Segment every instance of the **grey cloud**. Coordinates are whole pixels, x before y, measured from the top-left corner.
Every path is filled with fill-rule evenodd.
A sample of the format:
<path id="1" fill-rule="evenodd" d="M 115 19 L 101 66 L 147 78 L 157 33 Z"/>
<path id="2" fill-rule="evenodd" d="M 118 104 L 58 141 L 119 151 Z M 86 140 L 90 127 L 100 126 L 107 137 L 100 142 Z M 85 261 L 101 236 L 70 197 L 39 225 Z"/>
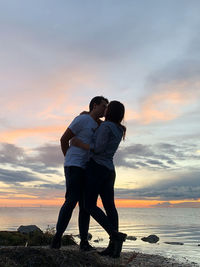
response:
<path id="1" fill-rule="evenodd" d="M 27 171 L 14 171 L 2 169 L 0 169 L 0 181 L 5 183 L 6 184 L 12 184 L 19 185 L 20 183 L 27 182 L 38 181 L 42 181 L 42 179 L 38 178 L 31 173 Z"/>
<path id="2" fill-rule="evenodd" d="M 169 63 L 162 69 L 158 71 L 149 78 L 149 82 L 153 84 L 160 84 L 177 81 L 187 80 L 192 82 L 192 83 L 199 80 L 200 66 L 200 58 L 194 59 L 189 59 L 182 57 L 184 58 L 178 59 L 175 63 L 174 61 Z M 194 88 L 190 88 L 190 90 L 194 90 Z"/>
<path id="3" fill-rule="evenodd" d="M 64 157 L 61 151 L 60 146 L 56 145 L 52 145 L 49 144 L 42 146 L 35 149 L 36 153 L 37 151 L 38 156 L 35 157 L 35 161 L 41 162 L 47 167 L 58 167 L 62 165 L 63 165 Z"/>
<path id="4" fill-rule="evenodd" d="M 136 144 L 127 146 L 119 149 L 115 157 L 115 166 L 136 169 L 142 168 L 157 169 L 174 169 L 178 168 L 178 162 L 192 159 L 197 161 L 200 160 L 200 156 L 194 153 L 195 146 L 188 143 L 187 145 L 185 142 L 177 144 L 169 143 L 160 143 L 149 145 Z M 0 150 L 0 163 L 4 164 L 8 164 L 16 168 L 20 167 L 24 167 L 29 169 L 34 172 L 39 173 L 45 174 L 46 176 L 54 174 L 60 175 L 58 168 L 63 166 L 64 157 L 63 156 L 59 146 L 57 145 L 48 144 L 38 147 L 34 149 L 34 156 L 30 156 L 24 149 L 16 146 L 12 144 L 2 143 Z"/>
<path id="5" fill-rule="evenodd" d="M 118 152 L 114 160 L 115 165 L 119 167 L 126 167 L 136 169 L 140 168 L 137 165 L 139 164 L 133 161 L 128 161 L 125 157 L 125 156 L 122 152 Z M 145 164 L 143 163 L 140 164 L 141 167 L 141 164 Z"/>
<path id="6" fill-rule="evenodd" d="M 108 3 L 107 1 L 87 1 L 83 3 L 80 1 L 76 2 L 70 1 L 61 5 L 56 5 L 52 3 L 46 6 L 45 2 L 35 5 L 34 3 L 30 4 L 23 1 L 24 16 L 19 16 L 20 12 L 14 12 L 6 5 L 1 9 L 8 11 L 0 15 L 4 25 L 8 24 L 4 20 L 9 20 L 9 25 L 14 26 L 15 32 L 21 24 L 28 25 L 23 27 L 28 30 L 34 35 L 33 39 L 39 42 L 44 42 L 44 46 L 40 45 L 38 49 L 45 46 L 44 53 L 46 46 L 46 42 L 51 48 L 49 52 L 57 57 L 60 50 L 64 50 L 69 53 L 67 59 L 69 60 L 77 54 L 79 58 L 84 57 L 88 59 L 92 56 L 104 60 L 113 57 L 125 56 L 134 58 L 138 56 L 138 51 L 143 47 L 155 46 L 157 43 L 173 37 L 180 33 L 183 26 L 181 22 L 184 21 L 184 26 L 188 21 L 188 12 L 192 10 L 193 14 L 189 20 L 193 20 L 196 9 L 185 1 L 181 6 L 176 4 L 172 5 L 158 1 L 153 5 L 145 1 L 141 1 L 137 2 L 131 1 L 127 3 L 115 0 Z M 14 4 L 13 10 L 20 10 L 21 5 Z M 52 49 L 57 50 L 57 53 L 52 53 Z M 37 16 L 37 21 L 34 20 Z"/>
<path id="7" fill-rule="evenodd" d="M 115 162 L 116 166 L 121 167 L 134 168 L 132 169 L 142 168 L 146 168 L 155 169 L 155 168 L 170 169 L 168 168 L 174 169 L 178 168 L 179 162 L 190 160 L 194 160 L 198 161 L 200 160 L 200 156 L 194 153 L 195 148 L 195 144 L 186 143 L 183 141 L 177 144 L 169 143 L 160 143 L 149 145 L 136 144 L 121 148 L 118 151 L 115 158 Z"/>
<path id="8" fill-rule="evenodd" d="M 168 207 L 173 208 L 187 208 L 185 207 L 192 208 L 200 208 L 200 203 L 198 202 L 186 202 L 178 203 L 174 204 L 169 202 L 162 202 L 164 203 L 159 203 L 155 205 L 151 205 L 151 207 L 160 208 L 166 207 L 170 208 Z"/>
<path id="9" fill-rule="evenodd" d="M 193 87 L 196 81 L 199 81 L 200 65 L 200 54 L 199 50 L 200 42 L 199 32 L 200 20 L 195 22 L 196 26 L 189 29 L 190 36 L 188 33 L 189 38 L 187 43 L 179 56 L 168 62 L 161 68 L 153 73 L 149 75 L 148 82 L 153 85 L 166 84 L 170 82 L 179 81 L 190 81 L 190 86 L 189 90 L 194 92 L 195 90 L 199 91 L 199 86 Z M 155 85 L 152 89 L 156 90 Z M 184 87 L 181 89 L 184 90 Z M 188 88 L 185 89 L 188 90 Z"/>
<path id="10" fill-rule="evenodd" d="M 9 164 L 15 167 L 17 167 L 21 166 L 27 168 L 28 168 L 33 171 L 36 172 L 47 174 L 56 174 L 60 173 L 55 169 L 63 165 L 64 157 L 63 159 L 62 153 L 59 146 L 57 145 L 47 145 L 49 144 L 39 147 L 38 147 L 33 151 L 36 152 L 34 156 L 30 156 L 24 149 L 12 144 L 5 143 L 1 143 L 0 153 L 0 163 L 5 164 Z"/>
<path id="11" fill-rule="evenodd" d="M 171 160 L 167 160 L 167 163 L 172 165 L 176 165 L 175 161 Z"/>
<path id="12" fill-rule="evenodd" d="M 5 143 L 1 143 L 0 163 L 4 163 L 15 164 L 21 160 L 22 160 L 25 155 L 24 151 L 23 149 L 12 144 Z"/>
<path id="13" fill-rule="evenodd" d="M 60 150 L 59 146 L 53 145 L 45 145 L 41 147 L 36 148 L 34 152 L 34 156 L 30 156 L 23 148 L 16 146 L 12 144 L 5 143 L 1 143 L 0 150 L 0 164 L 7 167 L 0 170 L 0 181 L 1 181 L 7 184 L 11 184 L 18 185 L 24 182 L 43 181 L 48 180 L 48 176 L 52 176 L 53 174 L 60 175 L 58 168 L 63 165 L 63 157 Z M 44 174 L 45 179 L 41 179 L 37 177 L 37 174 Z M 5 169 L 8 167 L 16 170 L 11 170 Z M 18 170 L 22 167 L 27 170 Z"/>
<path id="14" fill-rule="evenodd" d="M 158 166 L 162 168 L 167 168 L 166 164 L 160 160 L 167 161 L 168 165 L 171 160 L 171 158 L 161 154 L 156 154 L 152 146 L 137 144 L 122 148 L 121 147 L 116 155 L 115 162 L 116 166 L 121 167 L 125 167 L 137 169 L 138 168 L 146 167 L 153 168 L 156 166 Z"/>
<path id="15" fill-rule="evenodd" d="M 65 183 L 61 183 L 57 184 L 53 183 L 49 184 L 51 183 L 43 183 L 45 184 L 41 184 L 34 187 L 38 188 L 36 187 L 43 188 L 56 189 L 61 190 L 65 189 Z"/>
<path id="16" fill-rule="evenodd" d="M 160 68 L 149 75 L 146 86 L 147 88 L 151 88 L 148 93 L 153 92 L 154 94 L 157 92 L 162 91 L 162 93 L 165 91 L 172 91 L 176 90 L 177 84 L 182 84 L 181 89 L 177 88 L 184 94 L 185 93 L 190 97 L 196 96 L 196 100 L 200 95 L 199 83 L 200 67 L 200 56 L 199 49 L 196 48 L 200 46 L 199 29 L 197 34 L 195 31 L 195 37 L 192 36 L 188 45 L 185 49 L 180 56 L 166 63 L 163 68 Z M 149 96 L 147 96 L 141 101 L 143 102 Z M 193 49 L 195 43 L 196 49 Z M 197 102 L 198 107 L 200 107 L 199 103 Z M 200 19 L 198 23 L 200 27 Z M 165 84 L 167 86 L 165 89 Z"/>
<path id="17" fill-rule="evenodd" d="M 164 165 L 161 161 L 157 160 L 153 160 L 151 159 L 146 161 L 148 164 L 158 166 L 164 168 L 169 168 L 169 167 Z"/>
<path id="18" fill-rule="evenodd" d="M 149 200 L 152 199 L 156 199 L 164 201 L 175 200 L 182 200 L 187 199 L 196 200 L 200 198 L 200 172 L 188 172 L 187 174 L 183 174 L 173 178 L 161 180 L 158 182 L 150 186 L 137 189 L 119 189 L 121 188 L 116 189 L 115 194 L 116 198 L 139 199 L 145 199 Z"/>
<path id="19" fill-rule="evenodd" d="M 155 205 L 152 205 L 152 207 L 161 207 L 159 208 L 168 207 L 172 207 L 172 204 L 169 202 L 162 202 L 164 203 L 159 203 Z"/>

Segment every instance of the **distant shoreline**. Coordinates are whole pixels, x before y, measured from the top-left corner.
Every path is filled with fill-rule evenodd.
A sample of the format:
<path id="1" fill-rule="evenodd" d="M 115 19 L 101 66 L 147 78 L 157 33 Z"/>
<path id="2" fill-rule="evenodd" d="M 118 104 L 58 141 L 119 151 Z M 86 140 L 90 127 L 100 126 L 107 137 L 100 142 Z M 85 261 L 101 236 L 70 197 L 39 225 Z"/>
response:
<path id="1" fill-rule="evenodd" d="M 127 206 L 121 207 L 123 206 L 117 206 L 117 209 L 200 209 L 200 205 L 198 208 L 198 206 L 194 207 L 196 206 L 190 207 L 175 207 L 171 206 L 173 207 L 162 206 L 146 207 L 131 207 L 129 206 L 125 207 Z M 35 206 L 0 206 L 0 208 L 58 208 L 58 209 L 62 206 L 60 205 L 55 205 L 51 206 L 50 204 L 50 206 L 46 205 L 39 205 Z M 100 206 L 101 208 L 101 205 Z"/>

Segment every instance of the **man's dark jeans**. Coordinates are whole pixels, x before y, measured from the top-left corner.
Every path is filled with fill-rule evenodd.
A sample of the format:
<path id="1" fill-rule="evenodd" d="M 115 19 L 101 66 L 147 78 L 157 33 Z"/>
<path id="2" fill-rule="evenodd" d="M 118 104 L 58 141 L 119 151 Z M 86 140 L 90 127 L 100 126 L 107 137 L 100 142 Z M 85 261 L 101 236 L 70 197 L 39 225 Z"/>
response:
<path id="1" fill-rule="evenodd" d="M 62 207 L 61 207 L 56 227 L 57 235 L 61 237 L 67 227 L 72 215 L 72 213 L 78 201 L 79 203 L 79 225 L 80 237 L 82 241 L 87 240 L 90 219 L 90 215 L 89 214 L 84 208 L 83 194 L 85 181 L 85 170 L 79 167 L 73 166 L 69 166 L 71 167 L 64 167 L 66 182 L 66 190 L 65 201 Z"/>
<path id="2" fill-rule="evenodd" d="M 118 231 L 118 214 L 115 206 L 114 199 L 114 192 L 115 172 L 114 170 L 110 170 L 104 166 L 97 164 L 92 158 L 87 165 L 86 170 L 85 194 L 85 208 L 92 216 L 107 232 L 110 236 L 114 231 Z M 97 206 L 98 195 L 100 195 L 106 214 Z"/>

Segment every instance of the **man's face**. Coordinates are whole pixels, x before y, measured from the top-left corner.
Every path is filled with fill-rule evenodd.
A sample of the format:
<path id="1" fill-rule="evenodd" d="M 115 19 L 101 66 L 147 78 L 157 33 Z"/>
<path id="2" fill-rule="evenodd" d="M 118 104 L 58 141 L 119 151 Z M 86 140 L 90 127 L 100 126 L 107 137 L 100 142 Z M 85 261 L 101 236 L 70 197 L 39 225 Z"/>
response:
<path id="1" fill-rule="evenodd" d="M 99 118 L 104 116 L 105 115 L 105 111 L 107 107 L 108 103 L 107 105 L 107 102 L 104 100 L 103 99 L 99 105 L 95 105 L 95 108 L 94 106 L 96 114 L 100 117 Z"/>

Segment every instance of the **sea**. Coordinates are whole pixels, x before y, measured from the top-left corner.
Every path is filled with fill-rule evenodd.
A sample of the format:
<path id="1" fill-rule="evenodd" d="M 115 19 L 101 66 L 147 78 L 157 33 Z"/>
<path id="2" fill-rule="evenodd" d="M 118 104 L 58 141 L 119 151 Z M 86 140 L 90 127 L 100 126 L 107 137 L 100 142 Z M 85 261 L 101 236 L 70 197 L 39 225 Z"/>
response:
<path id="1" fill-rule="evenodd" d="M 127 240 L 123 246 L 123 251 L 139 252 L 159 255 L 175 259 L 180 262 L 190 262 L 192 266 L 195 262 L 200 267 L 200 208 L 118 208 L 119 218 L 119 228 L 121 232 L 127 233 L 128 236 L 133 236 L 137 238 L 137 240 Z M 55 228 L 60 207 L 0 207 L 0 230 L 16 231 L 20 225 L 37 225 L 40 229 L 44 231 L 48 228 L 53 230 Z M 90 227 L 89 232 L 93 235 L 90 244 L 96 247 L 106 247 L 109 240 L 108 236 L 104 230 L 91 217 Z M 77 242 L 79 242 L 78 233 L 78 206 L 74 211 L 71 220 L 65 233 L 74 235 Z M 159 236 L 159 241 L 155 244 L 148 243 L 141 240 L 142 237 L 146 237 L 153 234 Z M 165 242 L 174 243 L 172 244 L 166 244 Z"/>

